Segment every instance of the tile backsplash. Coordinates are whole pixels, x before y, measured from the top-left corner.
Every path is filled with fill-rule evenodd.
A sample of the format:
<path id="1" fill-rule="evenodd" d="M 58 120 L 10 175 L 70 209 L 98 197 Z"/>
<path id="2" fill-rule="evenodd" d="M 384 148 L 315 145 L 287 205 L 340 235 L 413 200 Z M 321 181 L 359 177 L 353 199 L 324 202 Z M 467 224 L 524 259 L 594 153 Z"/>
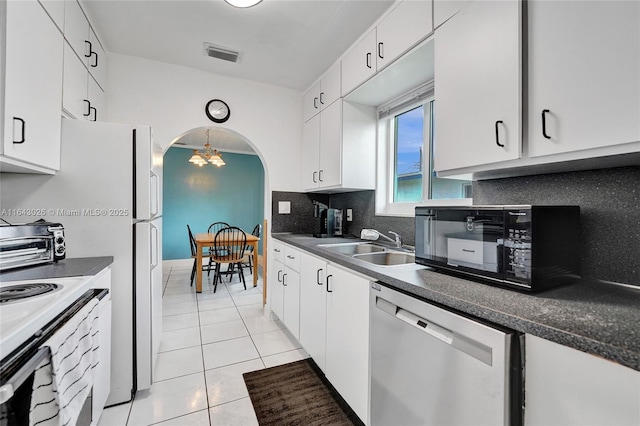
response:
<path id="1" fill-rule="evenodd" d="M 618 282 L 640 286 L 640 189 L 640 167 L 617 168 L 478 181 L 473 182 L 474 204 L 506 204 L 579 205 L 581 209 L 581 273 L 584 278 Z M 344 222 L 345 234 L 359 236 L 362 228 L 374 228 L 386 234 L 390 230 L 401 234 L 406 244 L 413 245 L 415 240 L 415 223 L 412 217 L 375 216 L 375 191 L 369 191 L 329 194 L 282 192 L 272 192 L 272 232 L 289 232 L 305 234 L 313 234 L 319 227 L 319 219 L 313 218 L 313 200 L 320 201 L 332 208 L 353 209 L 353 222 Z M 291 214 L 278 214 L 278 201 L 291 201 Z"/>

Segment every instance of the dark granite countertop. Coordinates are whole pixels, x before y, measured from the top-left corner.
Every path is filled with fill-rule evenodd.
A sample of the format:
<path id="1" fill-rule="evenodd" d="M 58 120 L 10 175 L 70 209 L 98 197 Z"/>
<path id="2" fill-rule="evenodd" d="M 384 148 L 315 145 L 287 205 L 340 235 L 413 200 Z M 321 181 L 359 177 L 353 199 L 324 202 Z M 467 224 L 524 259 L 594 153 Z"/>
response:
<path id="1" fill-rule="evenodd" d="M 113 256 L 104 256 L 102 257 L 70 258 L 61 260 L 59 262 L 11 270 L 0 273 L 0 281 L 4 282 L 9 281 L 30 280 L 79 276 L 88 276 L 95 275 L 102 270 L 113 263 Z"/>
<path id="2" fill-rule="evenodd" d="M 418 297 L 491 322 L 525 333 L 533 335 L 607 359 L 636 370 L 640 370 L 640 288 L 585 280 L 580 280 L 568 285 L 533 294 L 518 292 L 443 274 L 424 266 L 414 264 L 386 267 L 379 266 L 322 248 L 317 244 L 324 244 L 359 241 L 340 238 L 324 238 L 320 240 L 309 235 L 289 234 L 272 234 L 274 238 L 319 256 L 395 288 Z"/>

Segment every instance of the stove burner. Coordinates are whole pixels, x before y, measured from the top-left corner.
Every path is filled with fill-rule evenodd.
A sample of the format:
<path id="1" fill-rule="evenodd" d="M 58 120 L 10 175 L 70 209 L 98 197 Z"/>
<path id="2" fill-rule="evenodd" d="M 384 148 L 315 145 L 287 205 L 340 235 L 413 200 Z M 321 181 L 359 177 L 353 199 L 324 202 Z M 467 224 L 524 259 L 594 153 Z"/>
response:
<path id="1" fill-rule="evenodd" d="M 19 300 L 55 291 L 62 288 L 60 285 L 52 283 L 29 283 L 27 284 L 13 285 L 0 288 L 0 304 Z"/>

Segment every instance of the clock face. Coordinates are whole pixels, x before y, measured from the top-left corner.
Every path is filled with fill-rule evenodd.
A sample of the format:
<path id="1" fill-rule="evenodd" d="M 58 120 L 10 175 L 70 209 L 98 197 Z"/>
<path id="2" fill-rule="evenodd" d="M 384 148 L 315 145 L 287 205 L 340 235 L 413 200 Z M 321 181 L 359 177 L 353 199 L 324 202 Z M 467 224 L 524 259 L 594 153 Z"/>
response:
<path id="1" fill-rule="evenodd" d="M 214 122 L 218 123 L 222 123 L 228 120 L 230 116 L 230 110 L 228 105 L 224 101 L 217 99 L 209 101 L 206 105 L 205 112 L 208 118 Z"/>

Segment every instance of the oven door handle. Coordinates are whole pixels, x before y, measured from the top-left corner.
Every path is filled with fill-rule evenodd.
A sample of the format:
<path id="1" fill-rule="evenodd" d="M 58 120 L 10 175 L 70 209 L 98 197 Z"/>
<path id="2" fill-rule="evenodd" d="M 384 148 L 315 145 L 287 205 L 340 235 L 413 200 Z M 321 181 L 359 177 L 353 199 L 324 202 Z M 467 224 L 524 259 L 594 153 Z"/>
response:
<path id="1" fill-rule="evenodd" d="M 16 372 L 4 385 L 0 387 L 0 404 L 4 404 L 13 397 L 15 389 L 17 389 L 28 379 L 38 366 L 42 360 L 48 356 L 50 349 L 48 346 L 44 346 L 39 349 L 37 353 Z"/>

